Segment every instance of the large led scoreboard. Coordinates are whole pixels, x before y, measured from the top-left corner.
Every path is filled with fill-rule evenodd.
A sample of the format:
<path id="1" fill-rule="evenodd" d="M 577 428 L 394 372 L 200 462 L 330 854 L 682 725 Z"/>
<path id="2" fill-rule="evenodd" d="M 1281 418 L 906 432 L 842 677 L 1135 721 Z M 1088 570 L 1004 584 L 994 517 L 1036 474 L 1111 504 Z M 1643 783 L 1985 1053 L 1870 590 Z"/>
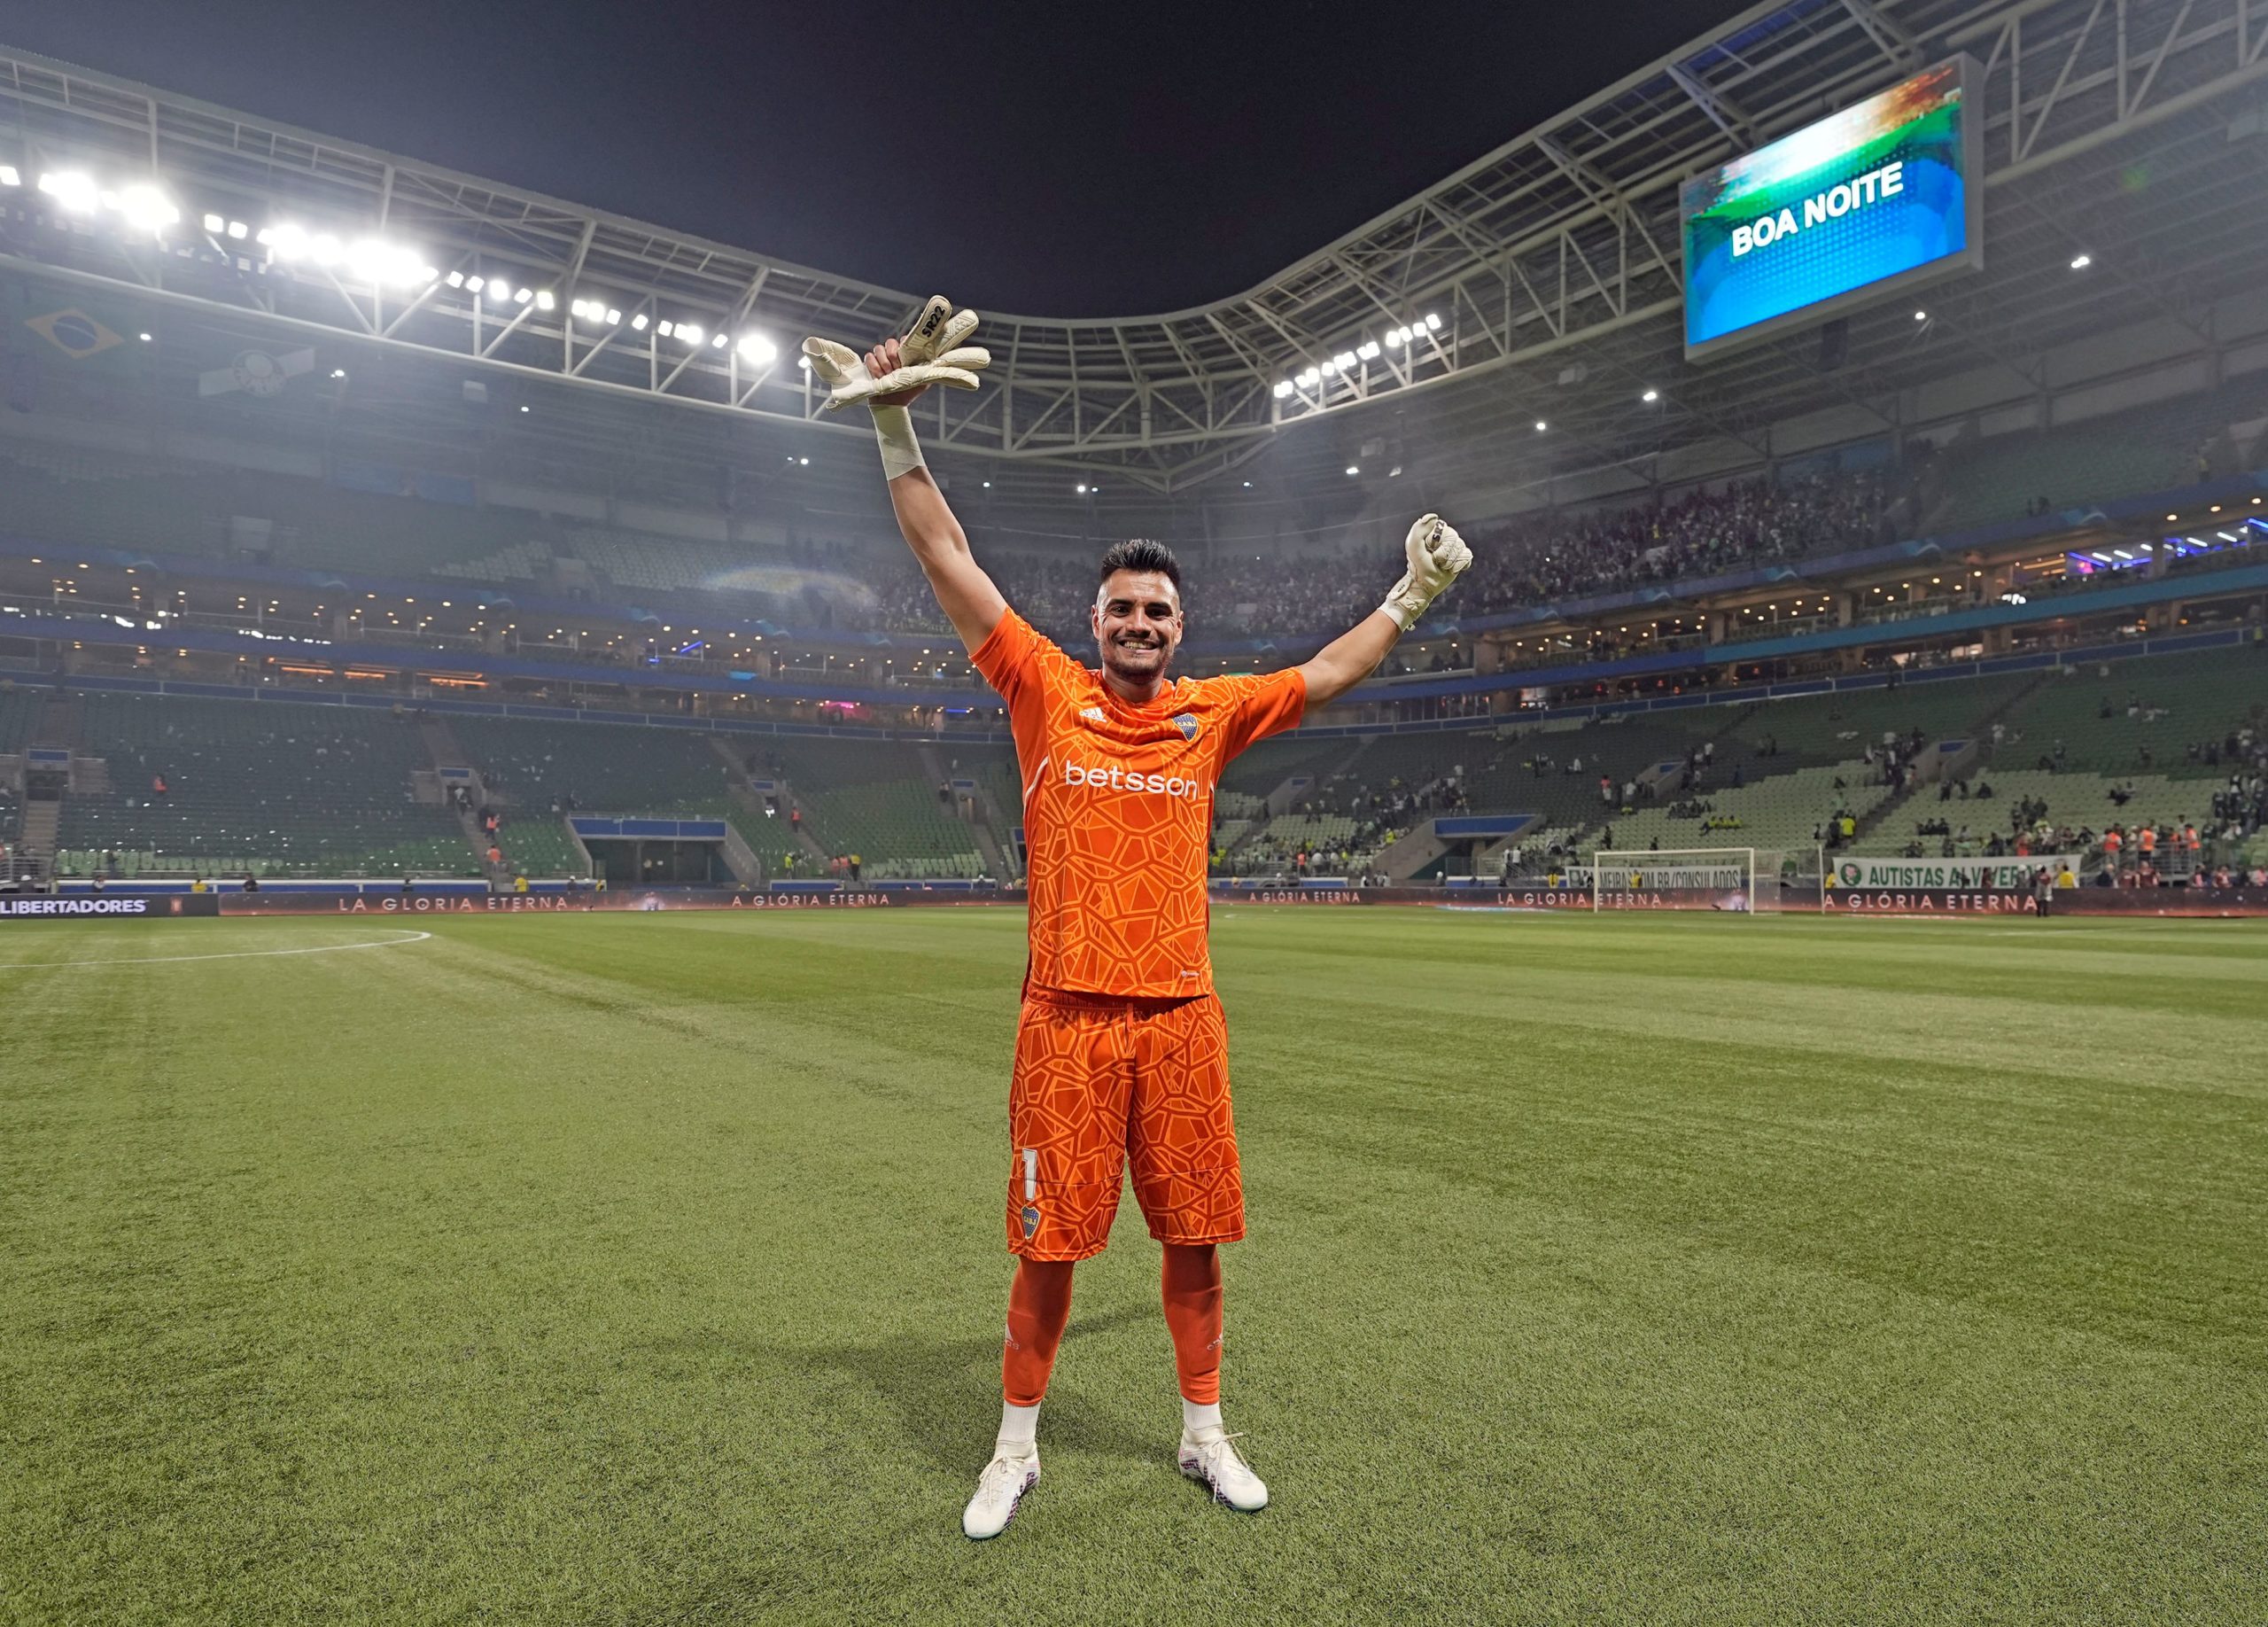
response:
<path id="1" fill-rule="evenodd" d="M 1797 326 L 1819 323 L 1845 309 L 1982 263 L 1981 113 L 1973 102 L 1977 73 L 1972 58 L 1954 58 L 1757 150 L 1687 180 L 1681 192 L 1687 357 L 1694 360 Z"/>

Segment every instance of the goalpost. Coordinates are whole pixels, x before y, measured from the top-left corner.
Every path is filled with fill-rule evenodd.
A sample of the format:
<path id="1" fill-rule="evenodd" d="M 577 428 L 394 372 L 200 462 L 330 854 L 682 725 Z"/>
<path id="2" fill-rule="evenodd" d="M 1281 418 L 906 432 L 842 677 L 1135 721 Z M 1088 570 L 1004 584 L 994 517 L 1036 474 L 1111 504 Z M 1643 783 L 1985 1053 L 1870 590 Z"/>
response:
<path id="1" fill-rule="evenodd" d="M 1594 912 L 1612 909 L 1690 909 L 1745 914 L 1776 913 L 1781 906 L 1783 852 L 1746 847 L 1632 852 L 1595 851 L 1589 868 Z"/>

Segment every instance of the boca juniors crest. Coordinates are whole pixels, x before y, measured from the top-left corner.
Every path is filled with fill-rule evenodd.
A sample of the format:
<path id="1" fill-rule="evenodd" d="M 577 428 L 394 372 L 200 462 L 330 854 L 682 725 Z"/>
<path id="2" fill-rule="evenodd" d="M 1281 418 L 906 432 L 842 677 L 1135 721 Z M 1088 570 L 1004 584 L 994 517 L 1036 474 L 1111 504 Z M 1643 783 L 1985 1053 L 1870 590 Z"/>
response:
<path id="1" fill-rule="evenodd" d="M 1174 716 L 1172 721 L 1185 741 L 1193 741 L 1199 733 L 1200 726 L 1198 720 L 1192 714 L 1185 712 Z"/>

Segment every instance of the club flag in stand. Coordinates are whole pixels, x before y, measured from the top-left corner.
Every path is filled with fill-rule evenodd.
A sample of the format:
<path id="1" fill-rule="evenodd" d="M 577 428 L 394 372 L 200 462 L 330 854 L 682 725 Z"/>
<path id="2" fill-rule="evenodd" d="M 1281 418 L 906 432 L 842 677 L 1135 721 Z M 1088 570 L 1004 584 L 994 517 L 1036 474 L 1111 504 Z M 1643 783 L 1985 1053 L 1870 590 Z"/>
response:
<path id="1" fill-rule="evenodd" d="M 277 354 L 257 350 L 240 351 L 229 366 L 204 371 L 199 374 L 198 393 L 201 398 L 239 392 L 264 399 L 281 396 L 289 379 L 312 371 L 315 364 L 315 352 L 308 348 Z"/>
<path id="2" fill-rule="evenodd" d="M 87 312 L 72 307 L 26 318 L 26 325 L 74 362 L 86 360 L 126 343 L 122 336 Z"/>

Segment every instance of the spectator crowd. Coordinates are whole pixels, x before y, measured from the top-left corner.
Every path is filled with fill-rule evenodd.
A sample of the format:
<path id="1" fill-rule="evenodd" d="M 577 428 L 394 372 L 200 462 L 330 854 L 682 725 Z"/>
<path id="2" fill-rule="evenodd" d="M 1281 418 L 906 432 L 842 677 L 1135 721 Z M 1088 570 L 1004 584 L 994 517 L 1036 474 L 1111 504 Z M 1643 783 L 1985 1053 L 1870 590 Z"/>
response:
<path id="1" fill-rule="evenodd" d="M 1783 481 L 1749 480 L 1689 494 L 1673 502 L 1573 515 L 1554 510 L 1465 529 L 1476 559 L 1446 606 L 1460 617 L 1592 597 L 1665 581 L 1704 577 L 1783 559 L 1867 546 L 1884 538 L 1888 522 L 1884 484 L 1866 474 Z M 1367 547 L 1289 557 L 1279 548 L 1207 561 L 1184 559 L 1188 594 L 1208 633 L 1293 639 L 1336 633 L 1374 609 L 1401 567 L 1399 559 Z M 979 554 L 1009 600 L 1037 626 L 1056 636 L 1074 636 L 1084 625 L 1097 585 L 1085 553 L 1041 557 L 983 549 Z M 875 580 L 872 626 L 897 630 L 948 631 L 926 580 L 909 558 Z"/>

